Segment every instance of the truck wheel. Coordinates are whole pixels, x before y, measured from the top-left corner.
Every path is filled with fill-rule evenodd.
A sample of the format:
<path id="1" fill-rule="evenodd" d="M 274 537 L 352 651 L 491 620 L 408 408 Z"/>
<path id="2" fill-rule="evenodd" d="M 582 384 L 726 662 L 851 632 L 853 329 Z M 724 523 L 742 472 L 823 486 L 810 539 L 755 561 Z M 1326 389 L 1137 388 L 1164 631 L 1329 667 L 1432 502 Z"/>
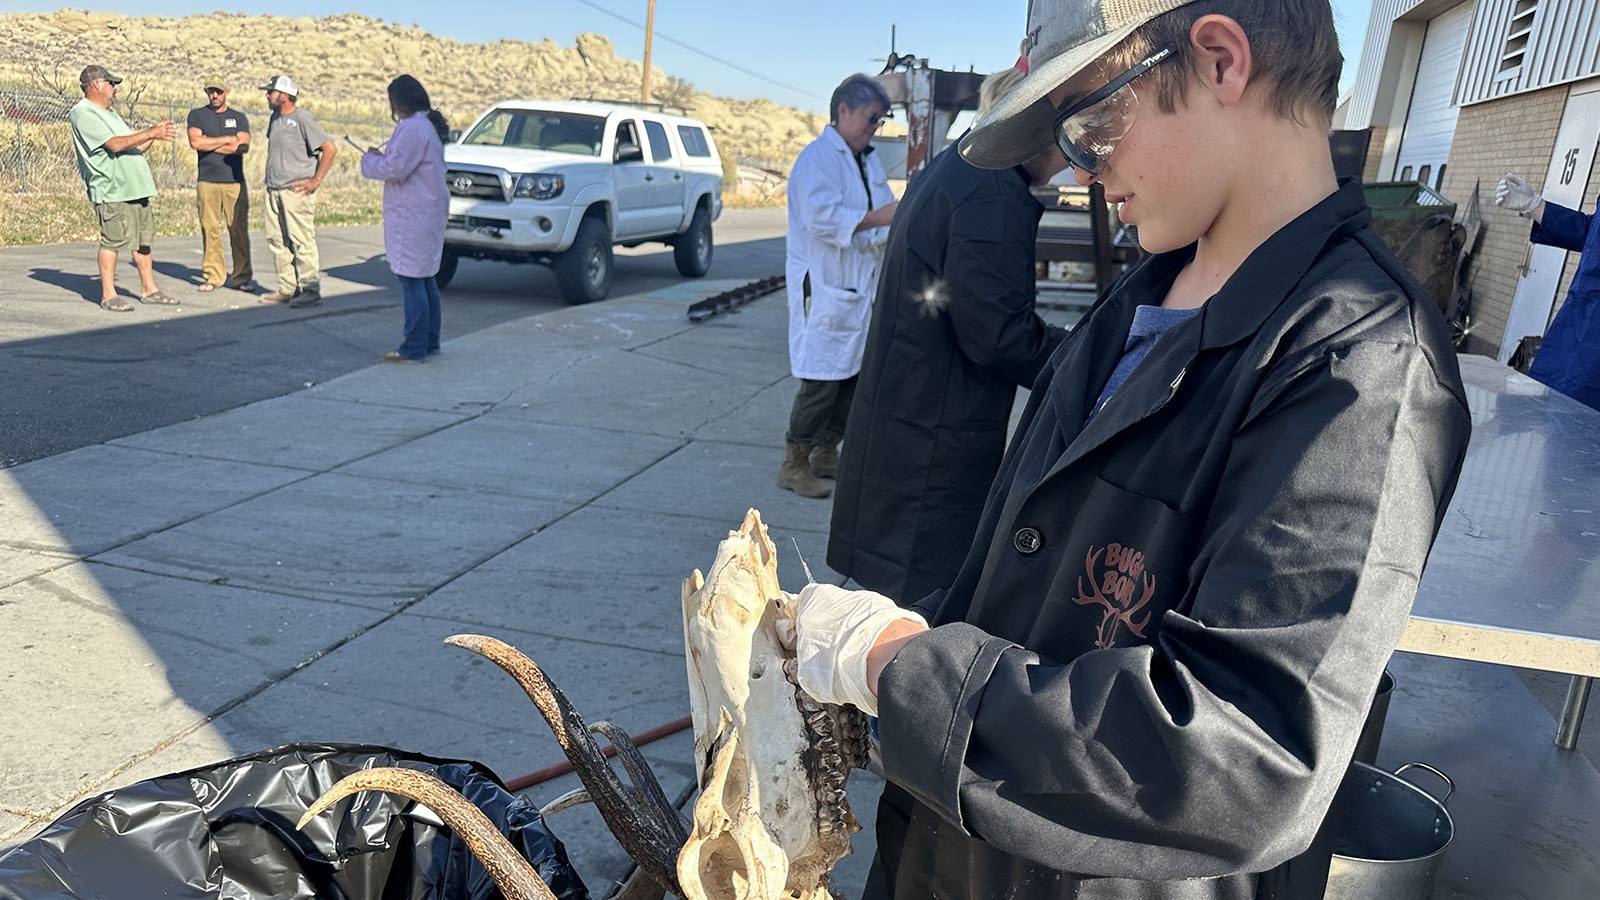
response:
<path id="1" fill-rule="evenodd" d="M 556 259 L 554 266 L 562 299 L 571 304 L 576 305 L 596 302 L 606 298 L 612 281 L 613 269 L 611 234 L 603 218 L 586 217 L 580 224 L 576 237 L 570 248 Z"/>
<path id="2" fill-rule="evenodd" d="M 678 272 L 685 277 L 702 277 L 709 271 L 714 251 L 711 223 L 707 210 L 702 206 L 696 209 L 688 229 L 676 239 L 674 251 L 675 262 Z"/>
<path id="3" fill-rule="evenodd" d="M 441 290 L 447 287 L 456 275 L 459 259 L 458 255 L 446 248 L 442 255 L 439 269 L 435 276 L 436 285 Z"/>

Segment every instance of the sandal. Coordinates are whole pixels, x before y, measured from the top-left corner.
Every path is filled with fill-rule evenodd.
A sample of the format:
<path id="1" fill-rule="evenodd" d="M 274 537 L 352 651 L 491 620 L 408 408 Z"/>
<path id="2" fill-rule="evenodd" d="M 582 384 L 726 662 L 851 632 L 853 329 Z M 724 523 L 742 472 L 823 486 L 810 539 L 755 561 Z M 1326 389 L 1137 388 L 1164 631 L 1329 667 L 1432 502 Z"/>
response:
<path id="1" fill-rule="evenodd" d="M 202 282 L 196 289 L 200 292 L 210 292 L 216 290 L 218 286 L 207 282 Z"/>
<path id="2" fill-rule="evenodd" d="M 107 298 L 101 300 L 99 305 L 102 309 L 110 311 L 123 312 L 133 311 L 135 307 L 132 303 L 120 296 L 115 296 Z"/>
<path id="3" fill-rule="evenodd" d="M 166 295 L 162 291 L 158 290 L 148 295 L 143 296 L 139 299 L 143 303 L 162 305 L 178 305 L 179 301 L 174 300 Z"/>
<path id="4" fill-rule="evenodd" d="M 235 289 L 241 292 L 249 294 L 254 294 L 258 289 L 257 285 L 252 282 L 247 282 L 237 286 Z"/>

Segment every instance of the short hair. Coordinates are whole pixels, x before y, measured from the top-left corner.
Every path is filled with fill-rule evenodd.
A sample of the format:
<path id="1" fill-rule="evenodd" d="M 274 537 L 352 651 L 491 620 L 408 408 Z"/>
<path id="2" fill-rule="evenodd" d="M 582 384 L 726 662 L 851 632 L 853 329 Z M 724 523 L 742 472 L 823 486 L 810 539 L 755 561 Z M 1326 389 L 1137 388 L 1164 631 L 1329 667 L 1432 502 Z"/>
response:
<path id="1" fill-rule="evenodd" d="M 982 117 L 1008 93 L 1026 77 L 1026 72 L 1019 67 L 1014 67 L 992 73 L 984 78 L 979 88 L 979 104 L 976 111 L 978 118 Z"/>
<path id="2" fill-rule="evenodd" d="M 1178 48 L 1173 61 L 1153 68 L 1140 80 L 1152 84 L 1160 110 L 1171 113 L 1187 95 L 1188 78 L 1196 68 L 1189 34 L 1194 23 L 1203 16 L 1217 14 L 1236 20 L 1249 39 L 1252 59 L 1251 83 L 1265 90 L 1271 107 L 1278 115 L 1304 125 L 1311 124 L 1301 117 L 1330 119 L 1337 104 L 1339 78 L 1343 62 L 1329 0 L 1196 0 L 1148 21 L 1103 58 L 1113 68 L 1129 68 L 1165 45 Z"/>
<path id="3" fill-rule="evenodd" d="M 849 76 L 836 87 L 830 100 L 829 115 L 829 123 L 837 123 L 839 106 L 842 102 L 847 108 L 853 111 L 874 102 L 887 111 L 890 106 L 890 99 L 885 88 L 875 80 L 863 74 L 857 73 Z"/>

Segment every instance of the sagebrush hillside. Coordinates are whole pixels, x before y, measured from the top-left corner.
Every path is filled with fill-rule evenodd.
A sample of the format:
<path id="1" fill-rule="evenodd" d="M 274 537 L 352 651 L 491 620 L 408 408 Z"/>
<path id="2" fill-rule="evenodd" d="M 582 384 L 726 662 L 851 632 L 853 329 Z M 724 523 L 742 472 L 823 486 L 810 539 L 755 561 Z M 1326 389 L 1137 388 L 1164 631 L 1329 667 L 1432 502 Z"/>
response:
<path id="1" fill-rule="evenodd" d="M 0 87 L 78 94 L 77 73 L 87 62 L 101 62 L 126 79 L 121 97 L 199 105 L 201 81 L 214 74 L 226 77 L 241 105 L 261 106 L 256 87 L 273 73 L 290 73 L 302 90 L 301 102 L 321 118 L 388 119 L 385 86 L 396 74 L 411 73 L 427 87 L 436 106 L 461 128 L 493 101 L 510 97 L 638 99 L 643 64 L 618 57 L 609 38 L 595 34 L 578 35 L 575 46 L 563 47 L 548 39 L 467 43 L 436 36 L 424 30 L 355 14 L 292 18 L 219 12 L 178 18 L 132 17 L 110 13 L 63 10 L 47 14 L 0 13 Z M 739 100 L 709 95 L 659 69 L 652 69 L 653 98 L 683 106 L 714 129 L 722 155 L 787 163 L 819 132 L 826 119 L 762 99 Z"/>
<path id="2" fill-rule="evenodd" d="M 114 106 L 136 129 L 169 117 L 182 127 L 188 109 L 203 104 L 202 84 L 220 75 L 234 92 L 231 104 L 257 117 L 267 114 L 260 86 L 271 74 L 289 73 L 301 89 L 300 102 L 335 134 L 353 134 L 358 141 L 380 142 L 391 128 L 385 86 L 398 74 L 409 73 L 420 79 L 454 127 L 464 128 L 493 102 L 506 99 L 638 99 L 643 64 L 618 57 L 608 37 L 582 33 L 569 48 L 548 40 L 469 43 L 438 37 L 423 30 L 356 14 L 293 18 L 218 12 L 170 19 L 62 9 L 52 13 L 0 13 L 0 232 L 0 246 L 94 239 L 97 230 L 73 156 L 67 110 L 82 97 L 76 78 L 85 64 L 101 63 L 125 79 Z M 763 99 L 739 100 L 714 96 L 655 68 L 651 74 L 654 99 L 683 107 L 712 127 L 725 165 L 724 202 L 735 206 L 783 203 L 784 178 L 796 154 L 819 133 L 827 119 Z M 153 200 L 158 235 L 197 234 L 193 203 L 194 154 L 181 136 L 176 142 L 157 142 L 145 151 L 159 190 Z M 318 221 L 323 224 L 376 222 L 380 218 L 381 185 L 359 176 L 354 153 L 341 153 L 319 194 Z M 247 182 L 260 185 L 265 154 L 251 154 L 246 160 Z"/>

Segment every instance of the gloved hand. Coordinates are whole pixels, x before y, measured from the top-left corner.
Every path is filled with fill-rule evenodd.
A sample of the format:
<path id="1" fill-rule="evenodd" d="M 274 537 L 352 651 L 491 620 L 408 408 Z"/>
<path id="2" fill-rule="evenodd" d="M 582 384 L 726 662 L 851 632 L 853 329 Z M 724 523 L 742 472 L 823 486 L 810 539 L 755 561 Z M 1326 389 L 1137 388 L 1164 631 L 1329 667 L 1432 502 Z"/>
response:
<path id="1" fill-rule="evenodd" d="M 802 590 L 795 601 L 795 643 L 798 683 L 805 692 L 822 703 L 850 704 L 871 715 L 877 715 L 878 703 L 867 682 L 867 655 L 887 626 L 899 620 L 906 620 L 926 628 L 926 622 L 916 613 L 901 608 L 888 598 L 870 591 L 848 591 L 834 585 L 812 583 Z"/>
<path id="2" fill-rule="evenodd" d="M 1543 200 L 1542 196 L 1526 181 L 1515 173 L 1508 173 L 1497 184 L 1495 194 L 1495 202 L 1497 206 L 1509 209 L 1525 217 L 1531 215 Z"/>

